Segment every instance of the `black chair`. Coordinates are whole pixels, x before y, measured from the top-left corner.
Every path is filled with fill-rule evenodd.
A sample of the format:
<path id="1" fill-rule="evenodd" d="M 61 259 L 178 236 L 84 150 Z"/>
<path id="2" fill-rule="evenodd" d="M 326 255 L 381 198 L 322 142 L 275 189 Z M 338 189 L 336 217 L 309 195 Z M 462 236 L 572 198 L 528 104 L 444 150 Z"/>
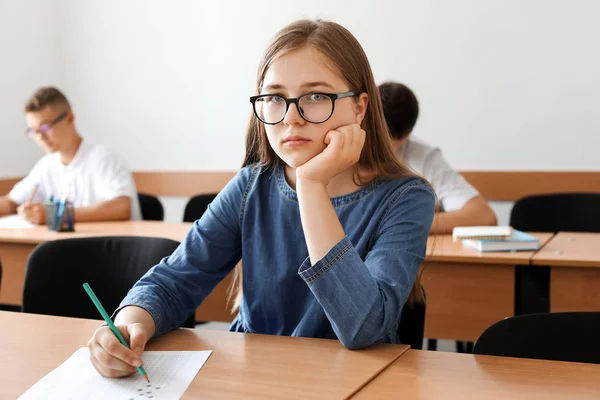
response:
<path id="1" fill-rule="evenodd" d="M 28 259 L 23 293 L 22 312 L 93 319 L 100 319 L 101 316 L 83 289 L 82 284 L 88 282 L 109 314 L 116 309 L 131 287 L 152 267 L 175 250 L 180 243 L 169 239 L 144 237 L 127 237 L 98 237 L 67 239 L 51 241 L 40 244 L 33 250 Z M 194 319 L 192 314 L 181 326 L 194 328 Z"/>
<path id="2" fill-rule="evenodd" d="M 186 205 L 184 212 L 183 221 L 186 222 L 193 222 L 201 218 L 205 211 L 207 210 L 208 206 L 214 199 L 217 195 L 217 193 L 212 194 L 204 194 L 195 196 L 190 199 Z"/>
<path id="3" fill-rule="evenodd" d="M 565 312 L 563 313 L 548 313 L 525 315 L 508 318 L 496 323 L 484 331 L 475 344 L 474 350 L 475 354 L 563 361 L 594 363 L 600 363 L 600 312 Z"/>
<path id="4" fill-rule="evenodd" d="M 520 199 L 515 203 L 511 211 L 510 225 L 519 230 L 525 231 L 548 232 L 600 232 L 600 193 L 569 193 L 565 194 L 555 194 L 528 196 Z"/>
<path id="5" fill-rule="evenodd" d="M 138 193 L 138 197 L 142 216 L 142 220 L 162 221 L 164 218 L 164 209 L 162 204 L 159 199 L 155 196 L 150 195 L 142 193 Z"/>
<path id="6" fill-rule="evenodd" d="M 426 302 L 423 303 L 417 302 L 416 303 L 410 304 L 406 303 L 403 308 L 401 318 L 398 327 L 397 332 L 400 338 L 400 342 L 403 344 L 410 345 L 412 349 L 422 350 L 424 335 L 424 330 L 426 310 Z"/>

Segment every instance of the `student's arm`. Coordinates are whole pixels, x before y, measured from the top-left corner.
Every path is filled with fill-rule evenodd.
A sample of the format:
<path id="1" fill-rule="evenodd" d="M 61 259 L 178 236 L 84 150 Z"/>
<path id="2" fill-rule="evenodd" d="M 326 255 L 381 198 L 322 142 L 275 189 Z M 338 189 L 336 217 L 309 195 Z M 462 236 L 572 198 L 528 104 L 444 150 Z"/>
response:
<path id="1" fill-rule="evenodd" d="M 298 195 L 302 225 L 310 257 L 299 268 L 299 274 L 305 281 L 323 308 L 340 342 L 349 349 L 358 349 L 372 345 L 392 333 L 397 326 L 403 306 L 412 288 L 420 265 L 424 258 L 427 239 L 435 208 L 435 199 L 428 185 L 419 180 L 398 189 L 393 199 L 393 203 L 386 206 L 388 211 L 381 225 L 376 243 L 363 261 L 346 236 L 325 188 L 331 177 L 356 163 L 364 142 L 364 131 L 359 132 L 355 126 L 328 133 L 326 140 L 327 148 L 319 155 L 297 169 L 296 188 Z"/>
<path id="2" fill-rule="evenodd" d="M 8 194 L 0 197 L 0 215 L 11 214 L 15 214 L 17 211 L 18 204 L 11 199 Z"/>
<path id="3" fill-rule="evenodd" d="M 38 218 L 34 218 L 33 214 L 37 214 L 41 211 L 45 216 L 45 210 L 43 204 L 46 194 L 43 185 L 40 185 L 44 174 L 47 173 L 47 157 L 42 157 L 34 166 L 27 176 L 18 182 L 7 195 L 0 197 L 0 215 L 5 214 L 12 214 L 17 213 L 27 220 L 26 216 L 33 218 L 29 222 L 36 223 Z M 29 206 L 27 213 L 23 209 L 23 205 L 31 206 L 37 204 L 35 213 Z M 38 223 L 46 223 L 44 219 Z M 34 195 L 32 199 L 32 192 Z"/>
<path id="4" fill-rule="evenodd" d="M 179 326 L 197 307 L 213 289 L 235 266 L 241 258 L 241 227 L 245 195 L 250 181 L 250 176 L 256 171 L 248 168 L 242 170 L 218 195 L 201 218 L 195 222 L 183 241 L 173 254 L 163 260 L 139 280 L 121 303 L 120 307 L 131 306 L 141 307 L 151 314 L 156 325 L 154 336 L 159 336 Z"/>
<path id="5" fill-rule="evenodd" d="M 117 328 L 130 347 L 129 349 L 122 345 L 107 325 L 97 329 L 88 343 L 91 363 L 102 376 L 115 378 L 129 375 L 135 373 L 137 367 L 142 365 L 141 356 L 149 338 L 153 335 L 155 328 L 154 320 L 148 312 L 140 307 L 131 306 L 121 309 L 114 322 Z"/>
<path id="6" fill-rule="evenodd" d="M 358 124 L 340 127 L 336 130 L 328 132 L 325 139 L 327 146 L 323 152 L 296 169 L 296 188 L 299 204 L 301 220 L 310 260 L 314 262 L 319 260 L 344 237 L 345 233 L 329 197 L 327 190 L 327 186 L 333 177 L 353 166 L 358 162 L 365 139 L 365 133 Z"/>
<path id="7" fill-rule="evenodd" d="M 93 204 L 89 206 L 76 208 L 74 213 L 76 222 L 110 221 L 129 220 L 131 211 L 131 199 L 127 196 L 120 196 L 113 199 Z"/>
<path id="8" fill-rule="evenodd" d="M 497 224 L 497 218 L 495 213 L 491 208 L 483 197 L 477 196 L 468 201 L 461 209 L 455 211 L 443 212 L 436 212 L 434 220 L 431 229 L 431 234 L 442 234 L 451 233 L 454 227 L 461 226 L 484 226 Z"/>
<path id="9" fill-rule="evenodd" d="M 432 227 L 431 233 L 436 234 L 451 233 L 455 226 L 477 226 L 496 225 L 497 221 L 495 213 L 474 187 L 468 183 L 460 173 L 452 168 L 444 158 L 440 150 L 436 148 L 431 150 L 423 161 L 423 177 L 430 182 L 437 196 L 443 211 L 436 214 Z"/>
<path id="10" fill-rule="evenodd" d="M 135 363 L 141 361 L 140 356 L 148 339 L 159 336 L 179 326 L 196 308 L 213 289 L 233 268 L 241 258 L 241 223 L 243 203 L 255 170 L 245 168 L 219 193 L 200 220 L 196 221 L 184 240 L 171 256 L 164 259 L 144 275 L 134 286 L 122 301 L 116 313 L 115 324 L 131 347 L 131 352 L 120 344 L 107 327 L 99 328 L 88 343 L 91 362 L 101 375 L 109 377 L 125 376 L 135 372 Z"/>
<path id="11" fill-rule="evenodd" d="M 79 208 L 75 210 L 75 218 L 77 222 L 92 221 L 101 221 L 130 220 L 133 208 L 133 203 L 138 201 L 134 180 L 132 174 L 121 157 L 107 149 L 104 149 L 105 152 L 97 165 L 97 173 L 98 179 L 94 186 L 96 197 L 102 201 L 83 208 Z"/>
<path id="12" fill-rule="evenodd" d="M 397 189 L 392 202 L 385 207 L 389 210 L 383 218 L 373 246 L 363 260 L 347 237 L 339 241 L 319 260 L 311 258 L 305 261 L 299 268 L 299 274 L 305 281 L 325 312 L 340 342 L 348 349 L 359 349 L 367 347 L 382 340 L 395 331 L 404 305 L 414 284 L 419 268 L 425 257 L 427 240 L 435 208 L 435 199 L 433 193 L 427 184 L 418 179 Z M 303 224 L 306 236 L 313 234 L 312 230 Z M 324 217 L 323 211 L 313 214 Z"/>
<path id="13" fill-rule="evenodd" d="M 74 209 L 75 221 L 78 222 L 111 221 L 130 220 L 131 201 L 129 197 L 125 196 L 121 196 L 114 199 L 93 204 L 86 207 L 78 207 Z M 27 221 L 34 224 L 45 224 L 46 220 L 46 212 L 45 205 L 40 203 L 33 203 L 31 204 L 23 204 L 17 208 L 18 214 Z"/>

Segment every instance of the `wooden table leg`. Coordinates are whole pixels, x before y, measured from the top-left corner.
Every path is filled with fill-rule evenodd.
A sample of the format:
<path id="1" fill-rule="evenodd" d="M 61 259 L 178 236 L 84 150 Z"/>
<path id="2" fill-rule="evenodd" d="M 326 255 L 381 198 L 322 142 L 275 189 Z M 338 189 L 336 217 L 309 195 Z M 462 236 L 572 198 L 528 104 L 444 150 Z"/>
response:
<path id="1" fill-rule="evenodd" d="M 36 245 L 35 244 L 9 243 L 2 242 L 0 245 L 0 259 L 2 263 L 3 271 L 0 294 L 0 304 L 21 305 L 27 258 Z"/>
<path id="2" fill-rule="evenodd" d="M 560 267 L 552 267 L 551 271 L 550 292 L 550 308 L 552 312 L 587 311 L 600 311 L 600 269 L 592 268 Z"/>
<path id="3" fill-rule="evenodd" d="M 428 262 L 423 265 L 422 281 L 426 294 L 427 307 L 426 307 L 425 338 L 446 339 L 464 341 L 476 341 L 483 331 L 496 322 L 514 314 L 514 266 L 504 265 Z"/>

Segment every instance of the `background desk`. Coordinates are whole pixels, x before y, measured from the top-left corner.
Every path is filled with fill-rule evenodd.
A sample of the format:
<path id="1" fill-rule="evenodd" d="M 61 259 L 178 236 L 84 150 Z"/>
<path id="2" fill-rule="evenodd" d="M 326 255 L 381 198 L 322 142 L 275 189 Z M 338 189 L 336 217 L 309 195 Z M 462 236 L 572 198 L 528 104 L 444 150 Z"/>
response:
<path id="1" fill-rule="evenodd" d="M 29 229 L 0 229 L 0 258 L 3 268 L 2 286 L 0 292 L 0 303 L 16 305 L 21 304 L 27 258 L 35 246 L 41 243 L 58 239 L 75 238 L 95 236 L 145 236 L 166 238 L 181 242 L 191 227 L 192 223 L 168 223 L 152 221 L 124 221 L 122 222 L 79 223 L 75 225 L 76 232 L 63 232 L 59 233 L 48 231 L 47 226 L 39 226 Z"/>
<path id="2" fill-rule="evenodd" d="M 429 236 L 426 261 L 422 266 L 422 279 L 427 299 L 425 330 L 425 337 L 430 338 L 475 341 L 485 329 L 497 321 L 514 315 L 515 305 L 515 265 L 528 265 L 535 252 L 505 252 L 485 253 L 463 246 L 461 242 L 453 242 L 451 235 Z M 542 246 L 554 235 L 543 233 L 534 233 Z"/>
<path id="3" fill-rule="evenodd" d="M 541 308 L 533 310 L 538 312 L 585 311 L 600 311 L 600 233 L 580 233 L 560 232 L 540 251 L 533 256 L 529 272 L 541 282 L 546 284 L 536 284 L 527 290 L 537 291 L 536 297 L 549 299 L 549 304 L 539 304 Z"/>
<path id="4" fill-rule="evenodd" d="M 404 345 L 377 345 L 367 350 L 355 351 L 345 350 L 337 340 L 315 339 L 232 333 L 218 331 L 181 329 L 167 334 L 148 345 L 148 350 L 213 350 L 212 354 L 192 383 L 183 398 L 222 399 L 256 399 L 279 398 L 342 399 L 350 396 L 361 388 L 408 350 Z M 64 361 L 77 349 L 85 345 L 102 321 L 88 320 L 6 312 L 0 312 L 0 326 L 2 330 L 0 345 L 0 399 L 15 399 L 41 378 Z"/>
<path id="5" fill-rule="evenodd" d="M 499 357 L 410 350 L 351 399 L 438 399 L 442 400 L 457 399 L 496 399 L 500 400 L 511 399 L 575 399 L 580 400 L 600 398 L 600 365 Z"/>

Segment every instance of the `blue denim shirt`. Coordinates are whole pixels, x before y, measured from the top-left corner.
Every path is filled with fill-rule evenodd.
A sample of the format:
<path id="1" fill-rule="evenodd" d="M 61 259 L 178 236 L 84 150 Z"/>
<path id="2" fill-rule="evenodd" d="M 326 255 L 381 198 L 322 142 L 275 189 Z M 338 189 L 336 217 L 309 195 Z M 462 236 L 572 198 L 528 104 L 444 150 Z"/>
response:
<path id="1" fill-rule="evenodd" d="M 231 331 L 322 338 L 338 338 L 345 347 L 352 349 L 363 348 L 377 342 L 398 343 L 397 328 L 403 306 L 407 299 L 426 251 L 426 244 L 435 209 L 435 197 L 429 185 L 420 178 L 378 179 L 355 192 L 330 199 L 347 235 L 320 260 L 311 264 L 302 229 L 297 194 L 286 182 L 283 168 L 246 167 L 221 191 L 200 220 L 196 221 L 185 239 L 172 255 L 164 259 L 137 282 L 119 306 L 136 305 L 147 310 L 154 318 L 157 336 L 177 327 L 209 294 L 243 257 L 243 296 L 239 312 L 231 326 Z"/>

